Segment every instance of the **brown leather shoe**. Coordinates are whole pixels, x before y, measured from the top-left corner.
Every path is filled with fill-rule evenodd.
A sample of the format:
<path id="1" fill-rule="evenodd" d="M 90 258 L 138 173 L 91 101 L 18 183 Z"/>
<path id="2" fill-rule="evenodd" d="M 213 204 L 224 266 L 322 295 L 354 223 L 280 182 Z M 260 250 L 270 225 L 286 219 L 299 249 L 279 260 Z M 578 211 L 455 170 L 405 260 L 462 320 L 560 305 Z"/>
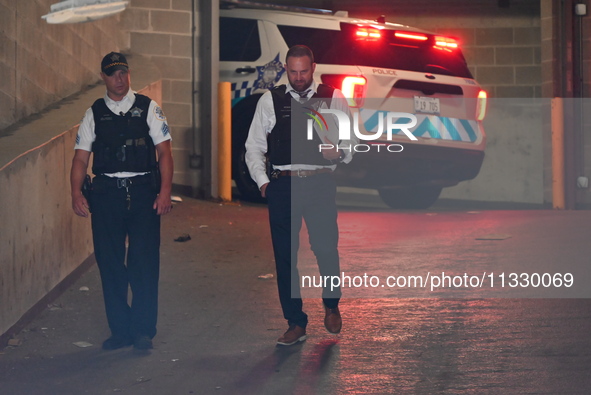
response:
<path id="1" fill-rule="evenodd" d="M 301 341 L 307 340 L 306 329 L 294 324 L 289 326 L 289 328 L 277 341 L 278 346 L 279 345 L 289 346 Z"/>
<path id="2" fill-rule="evenodd" d="M 325 313 L 324 324 L 327 331 L 333 334 L 337 334 L 340 333 L 342 326 L 342 320 L 339 309 L 338 307 L 330 309 L 325 306 Z"/>

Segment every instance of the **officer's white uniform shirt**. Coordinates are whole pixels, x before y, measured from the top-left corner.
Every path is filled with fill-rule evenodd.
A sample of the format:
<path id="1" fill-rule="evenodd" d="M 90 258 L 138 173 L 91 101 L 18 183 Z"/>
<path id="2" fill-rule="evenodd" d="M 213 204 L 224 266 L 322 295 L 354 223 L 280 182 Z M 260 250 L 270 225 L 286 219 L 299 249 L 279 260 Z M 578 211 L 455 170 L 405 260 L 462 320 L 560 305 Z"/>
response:
<path id="1" fill-rule="evenodd" d="M 245 159 L 250 173 L 260 189 L 265 184 L 269 182 L 265 166 L 265 155 L 267 151 L 267 137 L 274 127 L 276 123 L 276 118 L 274 110 L 273 100 L 271 92 L 267 91 L 261 97 L 258 102 L 245 145 L 246 149 Z M 332 96 L 330 108 L 349 114 L 350 112 L 346 99 L 340 90 L 335 89 Z M 274 169 L 281 170 L 313 170 L 325 167 L 335 169 L 337 165 L 324 166 L 301 164 L 288 164 L 290 165 L 273 166 Z M 349 148 L 354 141 L 346 141 L 344 140 L 340 142 L 339 147 L 348 147 L 341 151 L 346 154 L 341 162 L 348 163 L 352 160 L 352 152 Z M 286 89 L 294 99 L 299 100 L 300 96 L 294 92 L 291 85 L 287 82 Z M 317 83 L 313 82 L 307 96 L 309 100 L 317 91 Z"/>
<path id="2" fill-rule="evenodd" d="M 147 123 L 149 127 L 149 133 L 155 145 L 171 139 L 170 131 L 164 113 L 158 104 L 152 99 L 148 108 Z M 84 117 L 80 125 L 76 139 L 75 149 L 80 149 L 91 152 L 92 150 L 92 145 L 96 138 L 95 129 L 95 123 L 92 108 L 89 108 L 86 112 Z M 107 106 L 115 115 L 125 114 L 134 106 L 136 92 L 130 89 L 125 97 L 120 101 L 113 100 L 105 94 L 104 99 Z M 141 173 L 119 172 L 120 173 L 105 174 L 112 177 L 118 177 L 122 178 L 145 174 Z"/>

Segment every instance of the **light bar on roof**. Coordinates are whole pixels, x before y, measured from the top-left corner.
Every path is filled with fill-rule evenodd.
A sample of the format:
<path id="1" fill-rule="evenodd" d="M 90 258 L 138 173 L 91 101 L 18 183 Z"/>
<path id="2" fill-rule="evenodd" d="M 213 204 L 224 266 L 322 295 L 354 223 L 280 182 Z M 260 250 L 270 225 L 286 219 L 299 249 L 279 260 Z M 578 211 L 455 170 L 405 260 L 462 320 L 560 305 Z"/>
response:
<path id="1" fill-rule="evenodd" d="M 356 36 L 360 39 L 375 40 L 381 38 L 381 34 L 379 30 L 374 28 L 363 27 L 359 27 L 356 32 Z"/>
<path id="2" fill-rule="evenodd" d="M 435 36 L 435 45 L 439 47 L 454 49 L 458 48 L 458 43 L 455 39 L 447 37 L 441 36 Z"/>

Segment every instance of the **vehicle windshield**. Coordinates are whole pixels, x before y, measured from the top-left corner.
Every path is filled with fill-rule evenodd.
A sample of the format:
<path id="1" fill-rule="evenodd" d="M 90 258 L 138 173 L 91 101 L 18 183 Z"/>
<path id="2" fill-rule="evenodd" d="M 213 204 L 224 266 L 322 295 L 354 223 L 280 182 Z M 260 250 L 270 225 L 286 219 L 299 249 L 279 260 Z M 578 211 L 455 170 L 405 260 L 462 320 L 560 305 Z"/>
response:
<path id="1" fill-rule="evenodd" d="M 412 42 L 394 39 L 393 30 L 384 30 L 383 33 L 389 32 L 388 37 L 378 40 L 360 40 L 354 31 L 360 27 L 352 24 L 341 23 L 341 30 L 332 30 L 282 25 L 277 26 L 289 47 L 299 44 L 309 46 L 314 52 L 315 62 L 320 64 L 353 65 L 431 73 L 455 76 L 467 78 L 473 78 L 467 66 L 464 56 L 459 48 L 451 50 L 434 48 L 432 35 L 424 35 L 429 38 L 423 42 Z"/>

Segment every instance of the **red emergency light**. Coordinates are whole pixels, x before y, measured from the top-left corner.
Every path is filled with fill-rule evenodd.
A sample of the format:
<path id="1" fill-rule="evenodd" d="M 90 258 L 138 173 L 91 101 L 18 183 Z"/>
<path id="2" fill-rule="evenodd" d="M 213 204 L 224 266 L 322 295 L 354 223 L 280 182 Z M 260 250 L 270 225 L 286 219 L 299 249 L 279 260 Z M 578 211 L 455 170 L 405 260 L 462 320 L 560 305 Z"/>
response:
<path id="1" fill-rule="evenodd" d="M 358 40 L 375 41 L 379 40 L 381 37 L 381 33 L 379 29 L 368 27 L 360 27 L 356 29 L 355 35 Z"/>
<path id="2" fill-rule="evenodd" d="M 458 44 L 456 40 L 452 38 L 440 36 L 436 36 L 435 38 L 435 42 L 437 46 L 443 47 L 454 48 L 458 48 Z"/>
<path id="3" fill-rule="evenodd" d="M 394 37 L 400 38 L 413 40 L 422 41 L 426 41 L 428 38 L 428 36 L 424 35 L 425 34 L 406 32 L 398 32 L 398 31 L 394 33 Z"/>
<path id="4" fill-rule="evenodd" d="M 435 43 L 434 47 L 441 49 L 457 49 L 459 46 L 458 42 L 454 39 L 449 37 L 439 36 L 435 36 Z"/>
<path id="5" fill-rule="evenodd" d="M 450 51 L 458 48 L 459 44 L 457 40 L 449 37 L 441 36 L 433 36 L 434 48 L 442 50 Z M 393 35 L 397 38 L 405 40 L 417 41 L 421 41 L 423 42 L 429 40 L 429 36 L 425 34 L 413 32 L 408 32 L 396 31 Z"/>

